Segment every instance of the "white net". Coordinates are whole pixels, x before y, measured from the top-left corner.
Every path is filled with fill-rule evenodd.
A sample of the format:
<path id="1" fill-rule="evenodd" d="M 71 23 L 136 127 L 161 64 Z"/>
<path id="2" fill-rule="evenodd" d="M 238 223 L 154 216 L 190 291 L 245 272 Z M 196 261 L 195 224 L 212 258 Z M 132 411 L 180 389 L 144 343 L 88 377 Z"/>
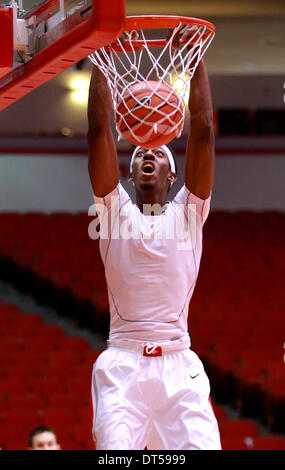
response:
<path id="1" fill-rule="evenodd" d="M 143 144 L 149 139 L 152 132 L 169 133 L 172 138 L 179 137 L 182 131 L 185 115 L 185 99 L 189 92 L 189 84 L 194 74 L 196 67 L 208 48 L 214 36 L 213 32 L 208 29 L 206 25 L 185 25 L 181 22 L 169 32 L 167 39 L 153 39 L 154 31 L 150 30 L 138 29 L 124 32 L 121 38 L 118 38 L 116 42 L 97 51 L 90 55 L 89 59 L 100 69 L 107 79 L 111 90 L 113 104 L 116 115 L 116 126 L 119 138 L 123 137 Z M 147 101 L 135 96 L 136 85 L 151 81 L 152 85 Z M 175 43 L 178 31 L 182 40 L 179 48 Z M 174 93 L 177 99 L 175 109 L 171 109 Z M 155 95 L 159 98 L 155 107 L 152 99 Z M 140 126 L 147 132 L 141 136 Z M 168 93 L 161 93 L 161 88 L 168 89 Z M 138 112 L 138 107 L 144 111 L 141 117 Z M 165 107 L 161 106 L 161 102 L 169 105 Z M 126 132 L 121 132 L 122 128 L 126 128 Z M 177 84 L 179 84 L 179 89 L 176 94 Z"/>

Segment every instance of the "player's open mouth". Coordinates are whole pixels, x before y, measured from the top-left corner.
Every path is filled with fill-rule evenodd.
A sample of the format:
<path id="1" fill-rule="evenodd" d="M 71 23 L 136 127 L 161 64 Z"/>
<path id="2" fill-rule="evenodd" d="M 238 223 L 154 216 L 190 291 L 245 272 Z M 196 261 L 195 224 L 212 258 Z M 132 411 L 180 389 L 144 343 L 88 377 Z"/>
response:
<path id="1" fill-rule="evenodd" d="M 142 168 L 142 172 L 145 174 L 150 174 L 154 173 L 155 168 L 153 163 L 151 162 L 145 162 L 144 164 L 143 162 Z"/>

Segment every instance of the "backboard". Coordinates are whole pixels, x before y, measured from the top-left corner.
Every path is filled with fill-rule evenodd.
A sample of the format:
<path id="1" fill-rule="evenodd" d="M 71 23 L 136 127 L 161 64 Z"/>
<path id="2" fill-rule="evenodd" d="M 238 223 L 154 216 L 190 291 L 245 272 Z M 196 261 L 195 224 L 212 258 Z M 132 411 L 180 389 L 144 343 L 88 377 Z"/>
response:
<path id="1" fill-rule="evenodd" d="M 124 26 L 125 14 L 125 0 L 62 0 L 45 0 L 36 4 L 26 12 L 22 8 L 22 2 L 19 0 L 19 5 L 13 0 L 8 6 L 0 7 L 0 36 L 2 47 L 0 54 L 0 110 L 4 109 L 34 89 L 40 86 L 90 54 L 96 50 L 111 43 L 118 37 Z"/>

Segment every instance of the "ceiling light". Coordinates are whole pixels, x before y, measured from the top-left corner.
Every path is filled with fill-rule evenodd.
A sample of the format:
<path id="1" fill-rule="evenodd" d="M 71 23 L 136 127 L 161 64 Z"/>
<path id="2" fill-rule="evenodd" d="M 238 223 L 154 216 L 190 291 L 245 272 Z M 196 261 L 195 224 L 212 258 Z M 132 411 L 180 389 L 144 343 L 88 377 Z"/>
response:
<path id="1" fill-rule="evenodd" d="M 77 103 L 86 104 L 88 100 L 88 91 L 86 90 L 75 90 L 70 92 L 70 97 L 72 101 Z"/>
<path id="2" fill-rule="evenodd" d="M 77 72 L 71 74 L 68 78 L 67 85 L 70 91 L 70 98 L 74 103 L 81 104 L 86 104 L 88 100 L 89 87 L 90 81 L 90 73 L 82 72 L 77 71 Z"/>
<path id="3" fill-rule="evenodd" d="M 188 73 L 181 75 L 176 75 L 176 74 L 172 76 L 172 85 L 177 94 L 184 99 L 185 104 L 187 104 L 189 98 L 190 88 L 190 78 Z"/>

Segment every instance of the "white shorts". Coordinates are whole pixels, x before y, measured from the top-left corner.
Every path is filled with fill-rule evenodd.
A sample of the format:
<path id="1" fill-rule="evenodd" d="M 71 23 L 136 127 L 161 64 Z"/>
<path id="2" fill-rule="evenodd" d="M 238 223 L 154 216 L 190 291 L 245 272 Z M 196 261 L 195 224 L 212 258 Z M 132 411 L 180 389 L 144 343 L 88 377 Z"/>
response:
<path id="1" fill-rule="evenodd" d="M 189 349 L 167 352 L 164 356 L 154 357 L 145 357 L 138 351 L 109 346 L 98 358 L 94 365 L 92 380 L 93 422 L 93 436 L 98 450 L 142 450 L 146 447 L 150 450 L 220 450 L 221 446 L 218 426 L 209 397 L 210 391 L 209 381 L 201 361 L 195 353 Z"/>

